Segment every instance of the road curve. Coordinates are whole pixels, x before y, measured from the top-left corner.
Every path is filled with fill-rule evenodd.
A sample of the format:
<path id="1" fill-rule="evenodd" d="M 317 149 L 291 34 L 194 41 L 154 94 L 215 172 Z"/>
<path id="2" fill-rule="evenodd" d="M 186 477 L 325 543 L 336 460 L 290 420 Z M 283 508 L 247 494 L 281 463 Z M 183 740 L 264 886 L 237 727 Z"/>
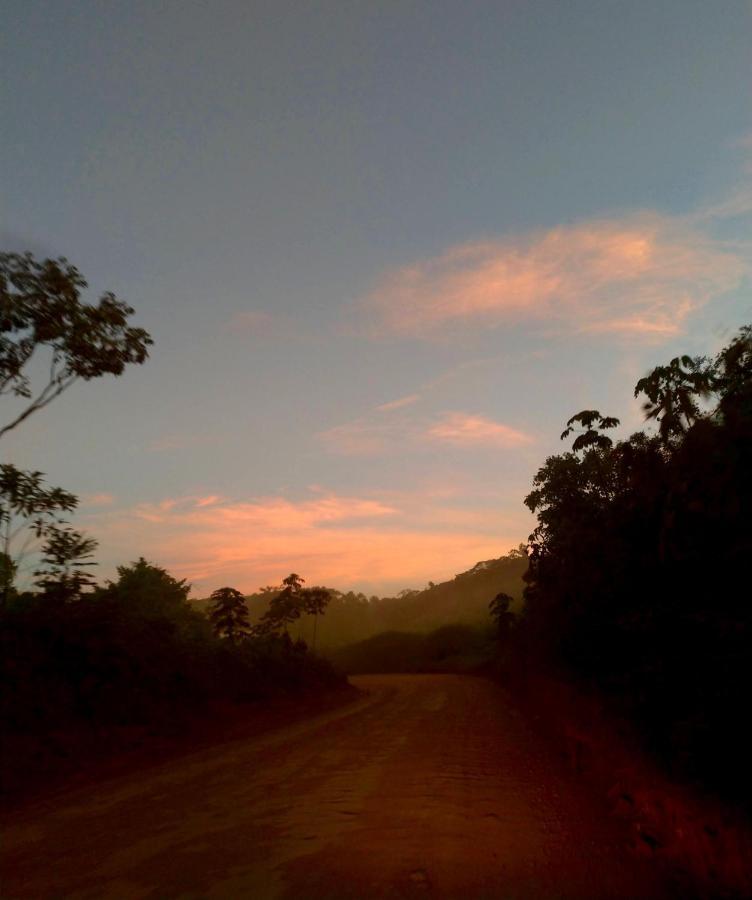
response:
<path id="1" fill-rule="evenodd" d="M 366 694 L 355 703 L 252 739 L 235 740 L 61 796 L 51 809 L 39 803 L 5 817 L 2 857 L 3 898 L 254 898 L 342 898 L 429 897 L 469 900 L 476 898 L 547 898 L 647 900 L 671 896 L 655 870 L 625 852 L 616 826 L 552 757 L 495 685 L 483 679 L 449 675 L 393 675 L 353 679 Z"/>

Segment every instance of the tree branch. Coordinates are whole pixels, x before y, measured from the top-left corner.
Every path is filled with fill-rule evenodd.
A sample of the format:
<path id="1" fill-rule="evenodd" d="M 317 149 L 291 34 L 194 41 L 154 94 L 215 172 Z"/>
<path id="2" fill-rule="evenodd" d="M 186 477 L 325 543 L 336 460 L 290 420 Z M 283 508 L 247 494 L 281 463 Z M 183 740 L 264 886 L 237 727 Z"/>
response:
<path id="1" fill-rule="evenodd" d="M 48 394 L 50 390 L 56 382 L 50 382 L 31 404 L 11 422 L 0 429 L 0 438 L 23 422 L 27 418 L 35 412 L 44 408 L 61 394 L 76 381 L 78 376 L 74 375 L 65 380 L 57 382 L 57 389 Z"/>

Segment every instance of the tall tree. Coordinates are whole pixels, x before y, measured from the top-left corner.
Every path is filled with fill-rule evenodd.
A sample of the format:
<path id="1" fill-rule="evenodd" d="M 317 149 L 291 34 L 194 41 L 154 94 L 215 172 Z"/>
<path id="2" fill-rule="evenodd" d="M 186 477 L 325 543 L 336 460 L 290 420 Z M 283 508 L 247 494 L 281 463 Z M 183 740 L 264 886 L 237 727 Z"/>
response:
<path id="1" fill-rule="evenodd" d="M 312 587 L 302 591 L 303 610 L 306 614 L 314 616 L 313 640 L 313 649 L 315 653 L 317 639 L 317 629 L 318 617 L 324 613 L 332 598 L 332 594 L 328 589 L 321 587 Z"/>
<path id="2" fill-rule="evenodd" d="M 283 630 L 287 635 L 289 625 L 304 615 L 314 615 L 314 628 L 313 645 L 316 646 L 318 616 L 323 614 L 332 597 L 331 591 L 321 587 L 303 588 L 305 580 L 296 573 L 292 573 L 282 581 L 282 586 L 270 599 L 269 607 L 253 630 L 260 635 L 274 633 Z"/>
<path id="3" fill-rule="evenodd" d="M 1 253 L 0 258 L 0 395 L 10 395 L 29 401 L 0 428 L 0 438 L 34 413 L 44 408 L 79 379 L 88 380 L 107 374 L 121 375 L 126 365 L 144 363 L 153 340 L 144 329 L 128 326 L 128 320 L 134 310 L 110 292 L 103 293 L 96 305 L 81 302 L 81 291 L 89 287 L 81 273 L 64 258 L 38 261 L 31 254 Z M 33 389 L 27 366 L 41 347 L 47 350 L 47 379 L 39 388 Z"/>
<path id="4" fill-rule="evenodd" d="M 250 632 L 250 628 L 248 608 L 243 594 L 235 589 L 228 587 L 216 589 L 210 596 L 210 606 L 209 617 L 216 634 L 235 643 Z"/>
<path id="5" fill-rule="evenodd" d="M 277 632 L 282 628 L 286 634 L 290 623 L 300 618 L 303 611 L 303 588 L 304 580 L 297 573 L 292 573 L 283 580 L 281 590 L 271 597 L 269 607 L 262 617 L 255 629 L 258 634 L 265 634 Z"/>

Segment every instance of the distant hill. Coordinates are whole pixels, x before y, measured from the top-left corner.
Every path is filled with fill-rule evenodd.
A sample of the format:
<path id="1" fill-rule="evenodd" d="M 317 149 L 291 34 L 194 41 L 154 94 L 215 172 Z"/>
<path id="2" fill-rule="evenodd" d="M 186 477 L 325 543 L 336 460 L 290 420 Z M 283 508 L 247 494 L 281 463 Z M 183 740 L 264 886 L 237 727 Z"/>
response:
<path id="1" fill-rule="evenodd" d="M 394 597 L 380 598 L 352 592 L 344 593 L 332 588 L 333 598 L 325 614 L 318 622 L 318 649 L 327 651 L 365 640 L 383 632 L 393 632 L 427 634 L 445 626 L 459 624 L 483 628 L 489 624 L 488 604 L 500 591 L 509 594 L 520 604 L 524 585 L 521 578 L 528 567 L 523 545 L 500 558 L 479 562 L 469 570 L 455 576 L 452 580 L 429 586 L 421 590 L 407 590 Z M 268 589 L 247 597 L 252 622 L 257 621 L 267 608 L 274 591 Z M 310 642 L 313 630 L 312 617 L 306 617 L 289 630 L 292 637 L 299 636 Z M 205 608 L 207 600 L 196 600 L 195 606 Z"/>

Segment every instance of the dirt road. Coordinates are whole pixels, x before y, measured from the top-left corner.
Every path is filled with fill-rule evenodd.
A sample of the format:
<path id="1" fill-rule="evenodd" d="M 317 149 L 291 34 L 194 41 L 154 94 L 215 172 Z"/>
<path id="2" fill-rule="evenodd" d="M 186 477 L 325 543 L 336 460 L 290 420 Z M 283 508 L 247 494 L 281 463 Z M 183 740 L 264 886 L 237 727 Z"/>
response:
<path id="1" fill-rule="evenodd" d="M 478 678 L 446 675 L 361 677 L 353 680 L 367 694 L 352 704 L 250 740 L 233 741 L 57 798 L 53 808 L 39 804 L 11 814 L 4 823 L 2 897 L 7 898 L 296 898 L 438 897 L 465 900 L 476 898 L 548 898 L 649 900 L 670 895 L 647 863 L 625 854 L 616 826 L 544 748 L 494 684 Z"/>

